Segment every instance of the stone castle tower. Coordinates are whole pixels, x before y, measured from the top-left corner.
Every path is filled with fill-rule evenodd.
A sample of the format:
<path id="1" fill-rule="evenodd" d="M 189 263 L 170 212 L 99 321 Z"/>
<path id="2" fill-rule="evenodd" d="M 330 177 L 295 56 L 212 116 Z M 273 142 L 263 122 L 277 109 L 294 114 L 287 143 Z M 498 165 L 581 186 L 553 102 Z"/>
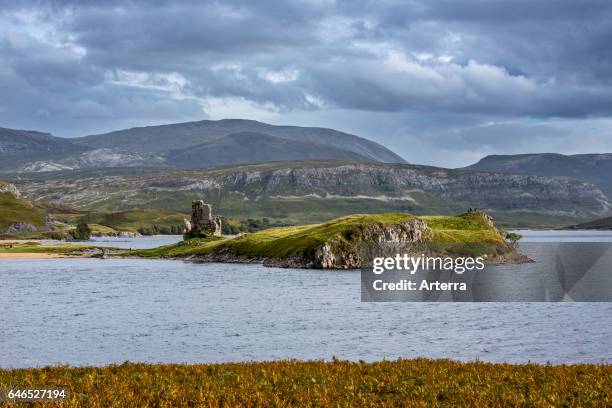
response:
<path id="1" fill-rule="evenodd" d="M 192 209 L 191 222 L 185 222 L 185 236 L 194 237 L 198 237 L 221 236 L 222 232 L 222 226 L 220 218 L 213 215 L 211 206 L 202 200 L 197 200 L 192 202 Z"/>

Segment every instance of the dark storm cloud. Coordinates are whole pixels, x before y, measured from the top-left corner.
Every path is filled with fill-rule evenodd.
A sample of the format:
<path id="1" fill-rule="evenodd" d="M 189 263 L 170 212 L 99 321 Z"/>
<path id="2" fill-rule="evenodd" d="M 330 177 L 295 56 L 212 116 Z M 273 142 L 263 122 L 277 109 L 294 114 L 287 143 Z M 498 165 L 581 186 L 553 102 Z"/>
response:
<path id="1" fill-rule="evenodd" d="M 460 151 L 476 141 L 503 150 L 511 128 L 520 139 L 526 121 L 559 118 L 597 120 L 612 116 L 612 3 L 605 1 L 430 1 L 315 1 L 263 2 L 241 1 L 193 2 L 135 1 L 70 1 L 0 2 L 0 119 L 3 126 L 36 127 L 70 135 L 113 129 L 121 126 L 193 119 L 222 114 L 284 122 L 290 119 L 317 126 L 319 120 L 335 127 L 345 127 L 392 145 L 410 158 L 410 152 L 395 139 L 420 137 L 420 143 L 434 150 L 446 141 Z M 377 125 L 366 123 L 354 130 L 350 113 L 396 126 L 377 135 Z M 486 123 L 517 123 L 483 142 L 481 132 L 487 132 Z M 541 130 L 543 138 L 566 140 L 567 131 L 554 126 Z M 572 121 L 572 130 L 580 124 Z"/>

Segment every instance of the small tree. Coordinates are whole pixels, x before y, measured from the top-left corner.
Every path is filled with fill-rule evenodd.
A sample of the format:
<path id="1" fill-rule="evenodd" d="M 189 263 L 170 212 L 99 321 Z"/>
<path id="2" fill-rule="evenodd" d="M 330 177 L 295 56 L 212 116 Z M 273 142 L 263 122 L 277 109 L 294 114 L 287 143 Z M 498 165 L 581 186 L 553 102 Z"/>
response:
<path id="1" fill-rule="evenodd" d="M 88 224 L 84 223 L 79 223 L 74 231 L 71 231 L 71 234 L 74 240 L 81 240 L 83 241 L 88 240 L 91 238 L 91 232 L 92 232 Z"/>
<path id="2" fill-rule="evenodd" d="M 522 235 L 510 232 L 505 232 L 504 237 L 507 242 L 514 248 L 516 249 L 518 245 L 518 240 L 522 239 Z"/>

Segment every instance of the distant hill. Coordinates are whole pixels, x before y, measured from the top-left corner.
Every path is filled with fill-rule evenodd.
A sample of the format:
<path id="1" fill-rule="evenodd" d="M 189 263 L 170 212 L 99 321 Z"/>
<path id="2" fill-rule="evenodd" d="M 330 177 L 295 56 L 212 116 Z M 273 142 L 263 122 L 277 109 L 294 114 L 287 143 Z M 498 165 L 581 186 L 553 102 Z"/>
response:
<path id="1" fill-rule="evenodd" d="M 580 229 L 603 230 L 612 230 L 612 217 L 608 217 L 606 218 L 600 219 L 593 221 L 576 225 L 570 228 L 576 229 Z"/>
<path id="2" fill-rule="evenodd" d="M 73 155 L 77 155 L 89 149 L 74 143 L 69 139 L 55 137 L 48 133 L 24 130 L 20 130 L 0 128 L 0 168 L 10 168 L 20 163 L 35 160 L 53 160 L 62 159 Z"/>
<path id="3" fill-rule="evenodd" d="M 471 170 L 529 174 L 548 176 L 564 176 L 592 183 L 599 187 L 608 197 L 612 199 L 612 153 L 600 154 L 590 154 L 568 155 L 546 153 L 544 154 L 498 155 L 487 156 L 475 164 L 464 168 Z"/>
<path id="4" fill-rule="evenodd" d="M 207 168 L 218 165 L 249 164 L 276 161 L 321 159 L 366 161 L 390 163 L 405 163 L 402 158 L 383 146 L 363 138 L 331 129 L 311 127 L 277 126 L 250 120 L 227 119 L 216 121 L 204 121 L 134 128 L 114 132 L 71 139 L 58 138 L 46 133 L 6 129 L 0 128 L 0 170 L 7 172 L 39 172 L 69 170 L 89 168 L 133 167 Z"/>
<path id="5" fill-rule="evenodd" d="M 76 143 L 95 148 L 120 148 L 128 151 L 139 152 L 166 152 L 178 149 L 183 149 L 214 141 L 233 134 L 250 133 L 254 135 L 266 135 L 298 142 L 334 147 L 340 150 L 351 152 L 372 161 L 404 163 L 402 158 L 386 148 L 376 143 L 360 137 L 331 129 L 313 127 L 277 126 L 251 120 L 231 119 L 225 119 L 216 121 L 205 120 L 201 121 L 155 126 L 139 127 L 75 139 Z M 243 157 L 241 163 L 248 163 L 248 157 Z M 275 160 L 285 160 L 281 155 Z"/>

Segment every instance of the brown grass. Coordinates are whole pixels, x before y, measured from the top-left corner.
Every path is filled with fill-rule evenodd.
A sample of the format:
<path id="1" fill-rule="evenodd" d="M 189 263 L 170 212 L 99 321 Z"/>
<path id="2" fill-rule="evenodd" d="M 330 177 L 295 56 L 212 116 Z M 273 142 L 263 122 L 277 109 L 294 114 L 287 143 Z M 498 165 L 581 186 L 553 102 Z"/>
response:
<path id="1" fill-rule="evenodd" d="M 58 367 L 35 369 L 0 370 L 0 387 L 48 387 L 67 386 L 71 397 L 62 403 L 46 406 L 87 407 L 231 407 L 237 406 L 284 407 L 322 406 L 326 407 L 433 406 L 458 406 L 481 407 L 501 406 L 552 407 L 608 407 L 612 406 L 612 365 L 575 365 L 545 366 L 532 364 L 518 365 L 482 363 L 463 363 L 445 360 L 430 360 L 420 359 L 363 363 L 355 363 L 343 361 L 321 362 L 277 361 L 273 362 L 202 365 L 153 365 L 129 363 L 98 368 L 92 367 L 80 368 Z"/>

